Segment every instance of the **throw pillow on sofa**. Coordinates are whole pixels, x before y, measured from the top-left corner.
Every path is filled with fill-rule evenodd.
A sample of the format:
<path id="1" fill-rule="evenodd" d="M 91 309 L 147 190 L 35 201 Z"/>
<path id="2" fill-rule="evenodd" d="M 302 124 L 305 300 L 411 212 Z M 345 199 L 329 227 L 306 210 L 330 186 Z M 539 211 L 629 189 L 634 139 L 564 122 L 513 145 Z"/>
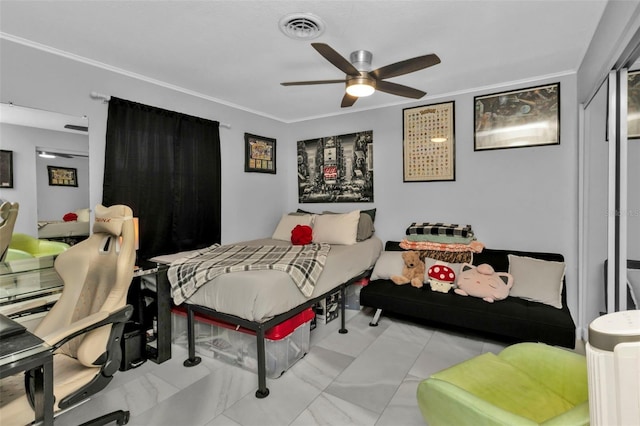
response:
<path id="1" fill-rule="evenodd" d="M 562 310 L 562 301 L 561 297 L 564 277 L 566 267 L 564 262 L 547 261 L 533 258 L 509 254 L 509 273 L 514 277 L 514 284 L 510 292 L 510 296 L 546 304 Z"/>

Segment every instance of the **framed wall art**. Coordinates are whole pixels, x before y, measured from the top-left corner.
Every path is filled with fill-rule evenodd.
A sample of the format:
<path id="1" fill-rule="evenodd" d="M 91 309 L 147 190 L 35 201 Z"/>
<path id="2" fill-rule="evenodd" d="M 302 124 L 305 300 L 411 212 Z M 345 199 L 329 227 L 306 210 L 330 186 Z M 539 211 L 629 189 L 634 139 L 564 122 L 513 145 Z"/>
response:
<path id="1" fill-rule="evenodd" d="M 455 181 L 455 120 L 454 101 L 443 103 L 403 109 L 403 182 Z"/>
<path id="2" fill-rule="evenodd" d="M 297 166 L 299 203 L 317 203 L 362 202 L 373 202 L 373 132 L 369 130 L 355 133 L 324 137 L 297 142 Z"/>
<path id="3" fill-rule="evenodd" d="M 245 172 L 255 172 L 276 174 L 276 139 L 268 138 L 247 133 L 245 133 Z"/>
<path id="4" fill-rule="evenodd" d="M 47 166 L 48 171 L 49 185 L 52 186 L 57 186 L 78 187 L 77 174 L 77 168 L 72 168 L 53 166 Z"/>
<path id="5" fill-rule="evenodd" d="M 627 103 L 628 107 L 628 121 L 627 125 L 628 139 L 640 139 L 640 70 L 638 71 L 633 71 L 628 73 L 628 86 L 627 91 L 628 95 L 628 99 Z"/>
<path id="6" fill-rule="evenodd" d="M 474 97 L 475 111 L 474 128 L 474 151 L 548 145 L 556 145 L 560 143 L 560 83 L 482 96 Z"/>
<path id="7" fill-rule="evenodd" d="M 0 188 L 13 188 L 13 151 L 5 150 L 0 150 Z"/>

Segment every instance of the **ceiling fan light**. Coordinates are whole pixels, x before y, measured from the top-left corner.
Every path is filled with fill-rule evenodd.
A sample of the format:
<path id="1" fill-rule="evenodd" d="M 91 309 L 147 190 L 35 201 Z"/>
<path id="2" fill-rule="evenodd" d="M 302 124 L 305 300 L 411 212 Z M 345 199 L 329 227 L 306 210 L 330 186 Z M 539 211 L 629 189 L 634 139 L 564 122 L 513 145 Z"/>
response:
<path id="1" fill-rule="evenodd" d="M 362 83 L 355 83 L 347 86 L 346 91 L 349 95 L 357 97 L 364 97 L 372 95 L 375 91 L 374 87 L 368 84 Z"/>

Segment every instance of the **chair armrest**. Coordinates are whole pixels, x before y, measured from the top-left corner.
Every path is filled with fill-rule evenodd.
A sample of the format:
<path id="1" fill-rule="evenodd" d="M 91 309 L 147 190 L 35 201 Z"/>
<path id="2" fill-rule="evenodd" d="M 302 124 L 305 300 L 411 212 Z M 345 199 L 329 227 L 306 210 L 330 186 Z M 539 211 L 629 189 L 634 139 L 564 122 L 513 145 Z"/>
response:
<path id="1" fill-rule="evenodd" d="M 41 338 L 55 349 L 56 349 L 75 337 L 109 324 L 125 322 L 132 316 L 133 308 L 131 305 L 127 305 L 117 311 L 111 312 L 99 311 L 89 316 L 68 325 L 68 326 L 47 335 Z"/>

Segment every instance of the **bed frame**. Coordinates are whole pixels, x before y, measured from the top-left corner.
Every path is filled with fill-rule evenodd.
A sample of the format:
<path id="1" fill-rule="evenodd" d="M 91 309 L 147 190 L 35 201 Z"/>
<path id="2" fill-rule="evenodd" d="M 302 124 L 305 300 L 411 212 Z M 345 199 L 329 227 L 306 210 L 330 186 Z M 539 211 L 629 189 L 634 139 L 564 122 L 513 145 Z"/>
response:
<path id="1" fill-rule="evenodd" d="M 289 319 L 338 290 L 340 291 L 340 298 L 339 302 L 341 323 L 339 333 L 344 334 L 348 332 L 345 325 L 345 311 L 346 287 L 370 275 L 372 271 L 371 269 L 359 275 L 316 297 L 312 298 L 290 310 L 276 316 L 265 322 L 250 321 L 234 315 L 223 313 L 207 307 L 186 302 L 184 304 L 187 311 L 188 353 L 188 359 L 184 361 L 183 366 L 190 367 L 197 365 L 201 362 L 201 358 L 195 355 L 195 314 L 197 313 L 254 331 L 256 333 L 257 345 L 258 380 L 258 388 L 255 394 L 256 398 L 266 398 L 269 394 L 269 390 L 266 385 L 266 365 L 265 342 L 265 332 L 275 326 Z"/>

